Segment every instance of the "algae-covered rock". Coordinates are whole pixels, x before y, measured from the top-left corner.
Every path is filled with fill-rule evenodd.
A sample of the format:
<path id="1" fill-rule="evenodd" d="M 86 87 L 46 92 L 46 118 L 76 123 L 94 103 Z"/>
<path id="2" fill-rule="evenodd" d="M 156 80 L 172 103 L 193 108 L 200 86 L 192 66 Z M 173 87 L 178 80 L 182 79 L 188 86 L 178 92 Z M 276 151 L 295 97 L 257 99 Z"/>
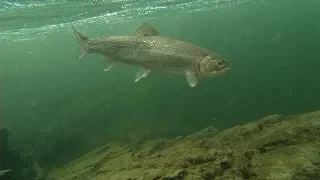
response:
<path id="1" fill-rule="evenodd" d="M 49 174 L 49 179 L 70 180 L 79 180 L 88 179 L 103 180 L 103 179 L 114 180 L 232 180 L 320 180 L 320 111 L 293 116 L 271 115 L 266 117 L 259 121 L 250 123 L 242 126 L 237 126 L 220 132 L 210 126 L 204 130 L 188 136 L 171 140 L 165 139 L 158 139 L 148 141 L 144 139 L 139 142 L 122 146 L 116 143 L 107 145 L 107 148 L 102 147 L 90 152 L 84 156 L 73 161 L 64 167 L 57 169 L 52 169 Z"/>

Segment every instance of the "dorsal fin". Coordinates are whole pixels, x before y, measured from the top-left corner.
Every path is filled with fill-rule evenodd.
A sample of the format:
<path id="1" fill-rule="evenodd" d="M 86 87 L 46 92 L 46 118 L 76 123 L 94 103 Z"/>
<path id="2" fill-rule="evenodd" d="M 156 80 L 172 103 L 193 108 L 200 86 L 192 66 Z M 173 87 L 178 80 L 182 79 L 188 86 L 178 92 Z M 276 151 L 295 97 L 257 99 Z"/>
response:
<path id="1" fill-rule="evenodd" d="M 136 30 L 135 35 L 138 36 L 158 36 L 159 34 L 155 28 L 151 25 L 147 23 L 144 23 Z"/>
<path id="2" fill-rule="evenodd" d="M 89 38 L 83 35 L 79 32 L 72 26 L 71 27 L 73 30 L 76 36 L 76 37 L 80 43 L 81 43 L 89 39 Z"/>

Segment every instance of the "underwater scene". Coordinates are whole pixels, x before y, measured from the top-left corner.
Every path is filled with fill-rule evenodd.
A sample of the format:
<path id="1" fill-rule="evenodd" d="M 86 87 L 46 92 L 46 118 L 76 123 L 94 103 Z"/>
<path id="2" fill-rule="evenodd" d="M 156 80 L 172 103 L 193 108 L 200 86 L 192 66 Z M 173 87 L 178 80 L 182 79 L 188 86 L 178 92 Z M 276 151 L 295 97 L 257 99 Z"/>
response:
<path id="1" fill-rule="evenodd" d="M 320 0 L 129 0 L 0 0 L 0 180 L 320 180 Z"/>

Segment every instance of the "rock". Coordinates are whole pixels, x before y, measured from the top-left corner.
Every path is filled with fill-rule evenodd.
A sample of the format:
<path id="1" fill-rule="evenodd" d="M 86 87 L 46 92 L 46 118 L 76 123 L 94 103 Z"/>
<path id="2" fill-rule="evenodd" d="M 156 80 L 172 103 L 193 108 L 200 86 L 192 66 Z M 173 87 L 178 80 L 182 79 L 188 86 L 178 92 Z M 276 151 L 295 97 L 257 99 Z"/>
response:
<path id="1" fill-rule="evenodd" d="M 314 156 L 310 158 L 311 163 L 315 166 L 319 168 L 320 168 L 320 152 Z"/>
<path id="2" fill-rule="evenodd" d="M 107 152 L 109 148 L 109 145 L 104 145 L 106 146 L 102 146 L 102 147 L 97 149 L 96 153 L 99 154 Z"/>
<path id="3" fill-rule="evenodd" d="M 6 170 L 0 170 L 0 179 L 3 180 L 9 180 L 13 178 L 12 175 L 12 170 L 10 169 Z"/>
<path id="4" fill-rule="evenodd" d="M 0 127 L 0 169 L 9 169 L 7 170 L 1 170 L 0 175 L 0 180 L 22 179 L 35 179 L 35 177 L 36 173 L 33 173 L 34 169 L 30 166 L 30 159 L 22 159 L 21 156 L 20 152 L 16 149 L 13 148 L 11 142 L 9 142 L 9 132 L 7 128 L 5 127 Z"/>
<path id="5" fill-rule="evenodd" d="M 200 139 L 213 137 L 214 136 L 218 134 L 219 132 L 218 130 L 211 126 L 210 126 L 205 129 L 192 135 L 187 136 L 186 139 L 186 140 L 197 141 Z"/>
<path id="6" fill-rule="evenodd" d="M 0 151 L 0 160 L 3 155 L 4 151 L 8 149 L 8 138 L 9 134 L 8 130 L 4 127 L 0 127 L 0 148 L 1 146 Z"/>
<path id="7" fill-rule="evenodd" d="M 50 171 L 49 177 L 64 180 L 82 180 L 83 174 L 92 173 L 90 169 L 94 168 L 99 169 L 99 173 L 93 174 L 93 179 L 102 179 L 115 180 L 120 178 L 135 180 L 214 180 L 272 180 L 278 179 L 305 180 L 316 180 L 320 179 L 320 111 L 293 116 L 271 115 L 259 121 L 250 123 L 242 126 L 238 126 L 219 132 L 212 127 L 209 127 L 204 130 L 189 136 L 172 140 L 162 139 L 147 141 L 139 141 L 138 146 L 131 146 L 130 152 L 128 147 L 124 147 L 116 149 L 112 146 L 101 153 L 91 153 L 85 158 L 76 159 L 72 165 L 58 171 Z M 116 152 L 106 158 L 104 154 L 108 152 Z"/>
<path id="8" fill-rule="evenodd" d="M 292 180 L 319 180 L 320 178 L 320 168 L 316 167 L 317 166 L 313 166 L 307 165 L 309 166 L 305 166 L 301 168 L 293 175 Z"/>
<path id="9" fill-rule="evenodd" d="M 179 170 L 177 171 L 171 175 L 161 178 L 161 180 L 184 180 L 184 179 L 188 174 L 189 173 L 185 170 Z"/>
<path id="10" fill-rule="evenodd" d="M 8 138 L 9 134 L 9 133 L 6 127 L 0 127 L 0 137 L 6 139 Z"/>
<path id="11" fill-rule="evenodd" d="M 9 134 L 7 129 L 4 127 L 0 127 L 0 169 L 3 168 L 7 168 L 3 166 L 5 166 L 5 159 L 8 155 L 9 150 L 8 143 L 8 138 Z"/>
<path id="12" fill-rule="evenodd" d="M 220 162 L 220 166 L 222 170 L 225 170 L 231 167 L 232 165 L 232 159 L 228 157 L 223 157 L 223 158 Z"/>
<path id="13" fill-rule="evenodd" d="M 150 149 L 148 153 L 148 155 L 150 155 L 154 153 L 162 150 L 166 148 L 167 143 L 167 139 L 161 139 L 155 142 L 155 143 Z"/>

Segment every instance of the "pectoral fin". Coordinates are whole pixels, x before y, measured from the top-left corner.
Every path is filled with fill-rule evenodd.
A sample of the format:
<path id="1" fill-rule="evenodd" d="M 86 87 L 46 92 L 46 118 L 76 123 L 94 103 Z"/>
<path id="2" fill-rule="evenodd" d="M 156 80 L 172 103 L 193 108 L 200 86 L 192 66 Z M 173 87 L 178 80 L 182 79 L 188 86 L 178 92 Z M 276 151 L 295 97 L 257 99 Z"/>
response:
<path id="1" fill-rule="evenodd" d="M 149 69 L 141 68 L 138 72 L 136 76 L 135 82 L 139 81 L 140 79 L 145 77 L 149 74 L 150 70 Z"/>
<path id="2" fill-rule="evenodd" d="M 196 75 L 195 74 L 195 73 L 188 71 L 184 73 L 186 74 L 185 75 L 188 83 L 190 87 L 195 87 L 197 84 L 198 80 Z"/>
<path id="3" fill-rule="evenodd" d="M 105 69 L 104 70 L 105 72 L 110 70 L 114 65 L 115 64 L 111 61 L 106 57 L 105 56 L 104 63 Z"/>
<path id="4" fill-rule="evenodd" d="M 135 35 L 138 36 L 158 36 L 159 34 L 155 28 L 151 25 L 147 23 L 144 23 L 136 30 Z"/>

